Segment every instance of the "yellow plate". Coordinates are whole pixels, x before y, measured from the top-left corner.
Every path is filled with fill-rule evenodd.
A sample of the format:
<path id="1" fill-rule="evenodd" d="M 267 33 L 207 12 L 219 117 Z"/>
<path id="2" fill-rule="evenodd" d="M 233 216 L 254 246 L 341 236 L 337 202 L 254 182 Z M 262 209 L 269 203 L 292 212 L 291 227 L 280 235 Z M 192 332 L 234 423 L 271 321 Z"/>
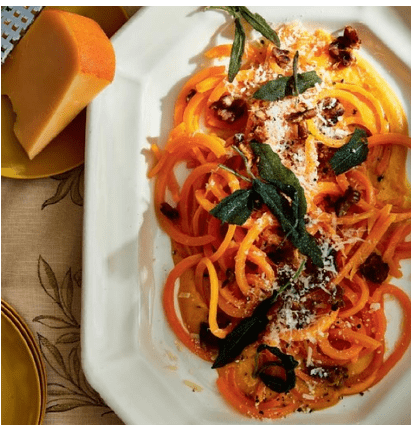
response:
<path id="1" fill-rule="evenodd" d="M 46 377 L 40 351 L 32 335 L 27 326 L 12 308 L 2 300 L 1 329 L 1 425 L 34 425 L 42 423 L 44 416 L 46 404 Z"/>
<path id="2" fill-rule="evenodd" d="M 30 160 L 16 138 L 13 131 L 14 115 L 8 96 L 1 95 L 1 175 L 10 178 L 28 179 L 49 177 L 69 170 L 81 165 L 84 161 L 86 110 L 82 111 L 70 125 L 60 134 L 34 159 Z M 106 33 L 110 37 L 128 20 L 124 8 L 112 6 L 69 6 L 65 7 L 53 6 L 53 8 L 62 9 L 91 18 L 98 22 Z"/>

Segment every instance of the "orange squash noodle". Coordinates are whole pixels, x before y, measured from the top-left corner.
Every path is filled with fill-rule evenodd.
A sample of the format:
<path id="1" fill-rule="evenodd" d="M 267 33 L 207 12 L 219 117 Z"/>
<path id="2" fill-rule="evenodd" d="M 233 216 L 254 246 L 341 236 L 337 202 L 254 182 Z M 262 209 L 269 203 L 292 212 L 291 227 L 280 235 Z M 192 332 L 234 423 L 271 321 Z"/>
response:
<path id="1" fill-rule="evenodd" d="M 277 31 L 281 41 L 281 51 L 266 39 L 247 42 L 241 68 L 233 83 L 227 80 L 227 65 L 231 50 L 230 44 L 216 46 L 207 51 L 206 58 L 210 63 L 187 80 L 176 100 L 174 115 L 174 126 L 164 147 L 152 146 L 156 162 L 148 175 L 155 181 L 154 204 L 160 226 L 170 236 L 175 264 L 165 283 L 163 304 L 167 320 L 180 342 L 203 359 L 214 363 L 224 340 L 246 319 L 251 318 L 260 304 L 280 291 L 267 313 L 267 324 L 236 357 L 217 369 L 217 387 L 228 403 L 239 412 L 250 417 L 277 419 L 297 411 L 304 412 L 331 407 L 345 396 L 364 393 L 386 377 L 410 346 L 410 297 L 391 280 L 403 277 L 401 263 L 410 257 L 410 191 L 404 163 L 411 144 L 406 117 L 397 97 L 375 70 L 353 49 L 351 64 L 341 64 L 329 52 L 334 39 L 321 29 L 311 33 L 298 24 L 280 26 Z M 253 141 L 268 144 L 285 168 L 293 172 L 304 191 L 307 207 L 304 218 L 305 228 L 319 247 L 324 267 L 317 265 L 295 245 L 279 219 L 264 202 L 256 198 L 253 209 L 243 223 L 223 222 L 209 212 L 230 195 L 250 189 L 253 178 L 259 177 L 259 160 L 249 144 Z M 316 71 L 321 81 L 298 94 L 289 94 L 272 101 L 254 98 L 255 92 L 265 84 L 282 76 L 294 76 L 292 60 L 299 50 L 298 73 Z M 341 173 L 335 173 L 330 159 L 348 143 L 356 128 L 364 131 L 368 148 L 367 156 Z M 394 349 L 388 350 L 385 298 L 390 296 L 396 300 L 403 321 Z M 187 175 L 183 183 L 177 180 L 186 169 Z M 284 382 L 279 387 L 269 382 Z M 283 391 L 285 382 L 292 383 Z"/>

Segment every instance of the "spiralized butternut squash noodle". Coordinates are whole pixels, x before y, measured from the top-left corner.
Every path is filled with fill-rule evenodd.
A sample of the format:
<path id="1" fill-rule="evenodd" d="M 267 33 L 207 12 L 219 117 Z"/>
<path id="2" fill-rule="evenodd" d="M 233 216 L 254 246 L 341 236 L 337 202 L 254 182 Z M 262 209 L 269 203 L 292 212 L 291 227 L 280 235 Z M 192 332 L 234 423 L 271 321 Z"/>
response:
<path id="1" fill-rule="evenodd" d="M 297 22 L 275 28 L 280 41 L 279 47 L 264 37 L 247 38 L 240 69 L 232 81 L 228 80 L 228 67 L 232 44 L 215 46 L 205 53 L 206 66 L 189 78 L 177 97 L 174 113 L 174 126 L 164 146 L 151 145 L 156 161 L 148 175 L 155 183 L 154 201 L 157 217 L 162 228 L 171 238 L 174 264 L 164 285 L 163 304 L 167 320 L 180 342 L 211 365 L 218 373 L 217 386 L 221 394 L 233 408 L 247 416 L 261 418 L 281 418 L 296 411 L 305 412 L 330 407 L 347 395 L 363 393 L 385 378 L 410 346 L 410 297 L 395 284 L 402 277 L 401 262 L 410 258 L 410 191 L 405 164 L 410 145 L 407 120 L 400 101 L 382 77 L 359 53 L 361 43 L 355 29 L 348 26 L 338 39 L 320 29 L 310 32 Z M 392 349 L 388 348 L 385 301 L 396 299 L 402 321 L 399 336 Z M 182 172 L 187 172 L 184 182 L 178 180 Z"/>

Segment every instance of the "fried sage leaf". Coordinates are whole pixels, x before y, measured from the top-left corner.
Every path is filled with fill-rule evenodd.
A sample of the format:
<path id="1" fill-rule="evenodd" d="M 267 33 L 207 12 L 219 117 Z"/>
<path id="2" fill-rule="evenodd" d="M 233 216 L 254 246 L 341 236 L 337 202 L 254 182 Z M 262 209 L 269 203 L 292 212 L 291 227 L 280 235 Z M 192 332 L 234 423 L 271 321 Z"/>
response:
<path id="1" fill-rule="evenodd" d="M 298 179 L 294 173 L 283 165 L 278 154 L 276 154 L 268 144 L 261 143 L 253 139 L 250 144 L 250 145 L 254 153 L 258 158 L 258 170 L 261 178 L 269 182 L 276 180 L 286 185 L 292 186 L 298 194 L 299 216 L 303 218 L 306 213 L 307 209 L 307 204 L 304 191 Z"/>
<path id="2" fill-rule="evenodd" d="M 284 353 L 277 347 L 261 344 L 257 349 L 257 355 L 264 350 L 268 350 L 277 357 L 280 361 L 268 361 L 261 366 L 255 371 L 254 375 L 262 380 L 264 384 L 272 390 L 279 393 L 287 393 L 296 386 L 296 375 L 294 370 L 299 364 L 292 356 Z M 285 371 L 285 379 L 270 374 L 270 367 L 279 367 L 280 365 Z"/>
<path id="3" fill-rule="evenodd" d="M 239 190 L 224 199 L 210 211 L 211 215 L 221 220 L 232 224 L 243 225 L 250 216 L 258 201 L 264 203 L 278 220 L 285 235 L 301 253 L 311 258 L 313 263 L 319 267 L 324 267 L 321 251 L 314 237 L 307 232 L 304 220 L 307 207 L 304 191 L 294 173 L 283 165 L 279 157 L 268 144 L 263 144 L 253 140 L 250 145 L 254 153 L 258 158 L 258 171 L 261 179 L 254 178 L 252 182 L 252 188 Z"/>
<path id="4" fill-rule="evenodd" d="M 244 348 L 257 340 L 259 336 L 265 329 L 269 321 L 268 317 L 266 315 L 272 305 L 269 297 L 259 305 L 251 316 L 245 318 L 236 326 L 234 330 L 227 335 L 221 342 L 218 355 L 211 368 L 219 368 L 235 360 L 242 352 Z"/>
<path id="5" fill-rule="evenodd" d="M 293 208 L 291 211 L 287 211 L 285 207 L 285 198 L 281 195 L 273 184 L 266 183 L 257 179 L 253 183 L 253 188 L 260 197 L 263 203 L 267 205 L 270 210 L 277 218 L 286 236 L 301 253 L 311 258 L 312 262 L 319 267 L 323 267 L 324 265 L 322 257 L 322 253 L 314 237 L 309 234 L 306 229 L 305 223 L 303 218 L 296 219 L 290 215 L 293 214 Z"/>
<path id="6" fill-rule="evenodd" d="M 299 51 L 296 51 L 293 60 L 293 85 L 294 83 L 293 94 L 294 96 L 298 96 L 299 95 L 298 76 L 298 71 L 297 73 L 298 67 Z"/>
<path id="7" fill-rule="evenodd" d="M 234 40 L 231 51 L 229 66 L 228 74 L 228 78 L 229 82 L 233 82 L 233 81 L 240 69 L 245 45 L 245 40 L 246 38 L 244 30 L 239 18 L 235 18 L 235 31 Z"/>
<path id="8" fill-rule="evenodd" d="M 231 223 L 229 224 L 243 225 L 250 216 L 254 208 L 254 201 L 253 197 L 254 191 L 251 189 L 240 189 L 225 198 L 216 205 L 209 213 L 223 222 Z"/>
<path id="9" fill-rule="evenodd" d="M 300 94 L 322 82 L 316 71 L 308 71 L 310 72 L 298 73 L 294 76 L 282 76 L 268 82 L 258 89 L 252 96 L 256 99 L 271 101 L 277 101 L 289 96 L 293 96 L 295 91 L 296 91 Z"/>
<path id="10" fill-rule="evenodd" d="M 253 28 L 259 32 L 266 38 L 272 42 L 278 47 L 280 47 L 280 41 L 278 36 L 276 32 L 274 31 L 263 17 L 257 13 L 252 13 L 248 8 L 243 6 L 239 6 L 238 9 L 242 16 Z"/>
<path id="11" fill-rule="evenodd" d="M 315 240 L 306 230 L 304 219 L 307 209 L 307 204 L 304 191 L 298 179 L 294 173 L 283 165 L 278 155 L 271 149 L 270 145 L 261 143 L 257 141 L 252 141 L 250 145 L 254 153 L 258 158 L 258 169 L 260 177 L 270 183 L 256 182 L 254 188 L 264 202 L 278 219 L 284 232 L 291 241 L 302 253 L 311 258 L 314 264 L 320 267 L 323 267 L 322 253 Z M 291 200 L 291 209 L 289 212 L 279 192 L 286 194 Z"/>
<path id="12" fill-rule="evenodd" d="M 330 160 L 330 164 L 335 174 L 339 175 L 362 163 L 366 160 L 369 151 L 367 137 L 367 133 L 362 129 L 356 128 L 349 141 L 349 142 L 338 149 Z"/>
<path id="13" fill-rule="evenodd" d="M 280 41 L 278 35 L 270 26 L 262 16 L 256 13 L 252 13 L 247 7 L 241 6 L 210 6 L 205 9 L 215 9 L 222 10 L 230 14 L 235 20 L 235 29 L 234 42 L 232 47 L 229 65 L 228 76 L 228 81 L 232 83 L 240 69 L 245 46 L 246 36 L 242 24 L 241 19 L 243 19 L 249 23 L 253 28 L 259 32 L 266 38 L 272 42 L 278 47 L 280 46 Z"/>
<path id="14" fill-rule="evenodd" d="M 251 316 L 244 319 L 221 341 L 219 348 L 219 353 L 212 367 L 213 368 L 219 368 L 233 361 L 242 353 L 243 349 L 257 340 L 259 336 L 265 329 L 269 321 L 267 314 L 278 298 L 281 293 L 298 277 L 304 268 L 305 262 L 302 262 L 297 271 L 291 279 L 277 291 L 276 291 L 268 298 L 264 300 L 256 307 Z"/>

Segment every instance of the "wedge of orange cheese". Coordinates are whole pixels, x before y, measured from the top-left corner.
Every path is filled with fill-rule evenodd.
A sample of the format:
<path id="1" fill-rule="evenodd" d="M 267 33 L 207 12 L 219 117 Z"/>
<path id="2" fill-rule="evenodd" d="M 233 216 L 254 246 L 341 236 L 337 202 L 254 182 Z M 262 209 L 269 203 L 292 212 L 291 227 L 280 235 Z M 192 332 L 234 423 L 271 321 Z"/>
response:
<path id="1" fill-rule="evenodd" d="M 31 159 L 44 149 L 77 115 L 80 111 L 86 107 L 97 94 L 113 81 L 115 70 L 115 54 L 111 42 L 99 25 L 92 19 L 64 11 L 46 8 L 38 17 L 12 52 L 1 69 L 2 75 L 2 93 L 10 98 L 16 117 L 14 128 L 15 135 Z"/>

